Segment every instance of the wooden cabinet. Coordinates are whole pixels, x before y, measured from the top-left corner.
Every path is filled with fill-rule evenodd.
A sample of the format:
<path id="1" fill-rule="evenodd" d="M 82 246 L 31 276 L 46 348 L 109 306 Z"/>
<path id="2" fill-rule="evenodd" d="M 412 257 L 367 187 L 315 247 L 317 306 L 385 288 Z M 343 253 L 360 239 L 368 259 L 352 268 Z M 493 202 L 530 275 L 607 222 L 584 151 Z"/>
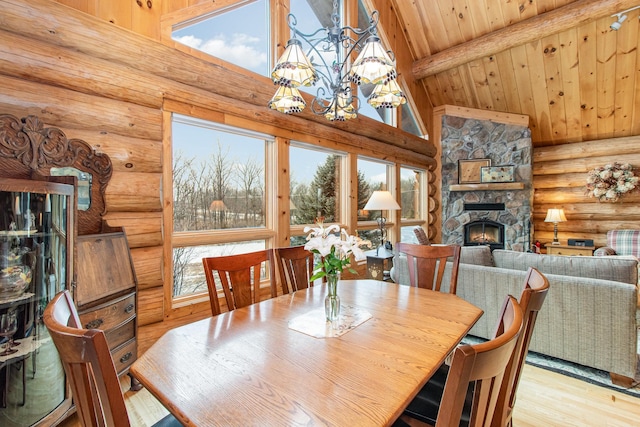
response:
<path id="1" fill-rule="evenodd" d="M 0 426 L 54 425 L 72 408 L 72 402 L 62 366 L 57 359 L 56 349 L 41 321 L 41 317 L 45 307 L 55 294 L 68 287 L 73 280 L 73 255 L 75 215 L 74 186 L 40 180 L 2 178 L 0 182 L 0 314 L 16 317 L 16 329 L 4 339 L 13 338 L 16 344 L 13 350 L 6 353 L 0 348 Z"/>
<path id="2" fill-rule="evenodd" d="M 595 247 L 578 246 L 556 245 L 547 244 L 546 246 L 547 254 L 550 255 L 578 256 L 592 256 L 594 251 Z"/>
<path id="3" fill-rule="evenodd" d="M 76 243 L 77 251 L 77 279 L 74 295 L 83 328 L 104 330 L 118 374 L 122 375 L 128 373 L 130 365 L 137 359 L 137 282 L 126 237 L 123 231 L 79 236 Z M 132 377 L 131 389 L 136 390 L 141 387 Z"/>

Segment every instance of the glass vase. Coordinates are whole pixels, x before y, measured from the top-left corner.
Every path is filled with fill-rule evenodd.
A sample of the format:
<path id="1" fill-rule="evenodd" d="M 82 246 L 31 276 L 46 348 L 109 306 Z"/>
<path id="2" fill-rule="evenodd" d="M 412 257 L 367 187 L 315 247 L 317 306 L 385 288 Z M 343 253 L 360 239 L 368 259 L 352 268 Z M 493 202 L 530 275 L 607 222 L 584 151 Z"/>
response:
<path id="1" fill-rule="evenodd" d="M 340 299 L 337 293 L 337 287 L 340 277 L 340 273 L 335 273 L 331 274 L 327 274 L 327 286 L 328 290 L 327 294 L 325 298 L 325 309 L 326 319 L 333 324 L 338 320 L 340 313 Z"/>

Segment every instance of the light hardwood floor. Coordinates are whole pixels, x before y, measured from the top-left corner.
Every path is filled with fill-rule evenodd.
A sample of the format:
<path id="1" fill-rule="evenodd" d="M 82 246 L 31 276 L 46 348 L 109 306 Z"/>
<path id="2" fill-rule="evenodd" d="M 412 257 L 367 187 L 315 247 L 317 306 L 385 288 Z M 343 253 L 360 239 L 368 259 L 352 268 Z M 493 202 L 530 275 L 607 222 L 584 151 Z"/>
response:
<path id="1" fill-rule="evenodd" d="M 605 426 L 628 427 L 640 425 L 640 399 L 529 365 L 525 366 L 518 392 L 513 421 L 514 427 L 543 427 L 557 426 L 570 427 Z M 129 383 L 125 375 L 122 384 L 132 426 L 137 427 L 150 426 L 169 412 L 145 389 L 135 392 L 128 391 Z M 80 427 L 79 421 L 73 417 L 64 423 L 61 427 Z"/>

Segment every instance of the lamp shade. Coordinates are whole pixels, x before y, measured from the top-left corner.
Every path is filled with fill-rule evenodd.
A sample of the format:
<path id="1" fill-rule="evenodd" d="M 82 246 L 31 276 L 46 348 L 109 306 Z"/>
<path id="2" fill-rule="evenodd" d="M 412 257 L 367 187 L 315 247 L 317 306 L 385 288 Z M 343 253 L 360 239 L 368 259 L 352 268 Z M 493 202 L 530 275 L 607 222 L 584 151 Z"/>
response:
<path id="1" fill-rule="evenodd" d="M 357 84 L 368 83 L 379 84 L 396 78 L 397 74 L 392 60 L 384 49 L 379 38 L 375 36 L 371 36 L 366 40 L 363 48 L 359 55 L 354 62 L 350 72 L 351 80 Z"/>
<path id="2" fill-rule="evenodd" d="M 552 222 L 554 223 L 563 222 L 567 221 L 566 217 L 564 213 L 563 209 L 548 209 L 546 218 L 545 218 L 544 222 Z"/>
<path id="3" fill-rule="evenodd" d="M 366 210 L 400 210 L 401 208 L 389 191 L 374 191 L 367 203 L 363 209 Z"/>
<path id="4" fill-rule="evenodd" d="M 284 52 L 278 61 L 272 73 L 272 79 L 275 84 L 288 87 L 309 86 L 313 85 L 318 79 L 317 73 L 309 60 L 302 50 L 300 41 L 296 39 L 290 39 Z"/>
<path id="5" fill-rule="evenodd" d="M 297 88 L 295 88 L 284 86 L 280 86 L 274 96 L 268 104 L 268 107 L 272 109 L 286 114 L 299 113 L 305 108 L 306 104 Z"/>
<path id="6" fill-rule="evenodd" d="M 395 108 L 402 104 L 406 103 L 406 98 L 396 80 L 394 79 L 385 84 L 380 84 L 376 85 L 368 100 L 369 104 L 375 108 Z"/>

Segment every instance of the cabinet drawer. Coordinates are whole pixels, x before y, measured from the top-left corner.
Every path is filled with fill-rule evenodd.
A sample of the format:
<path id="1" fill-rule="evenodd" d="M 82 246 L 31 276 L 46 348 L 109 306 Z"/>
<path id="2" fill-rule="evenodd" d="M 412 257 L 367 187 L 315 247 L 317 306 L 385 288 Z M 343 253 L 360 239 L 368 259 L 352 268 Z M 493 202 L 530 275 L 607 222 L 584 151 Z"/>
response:
<path id="1" fill-rule="evenodd" d="M 135 338 L 135 318 L 126 323 L 114 329 L 110 330 L 106 332 L 106 338 L 110 349 L 114 350 L 113 349 L 134 338 Z"/>
<path id="2" fill-rule="evenodd" d="M 134 318 L 136 314 L 135 298 L 137 294 L 133 293 L 104 305 L 98 306 L 91 309 L 80 314 L 80 319 L 83 327 L 87 329 L 101 329 L 107 331 Z"/>
<path id="3" fill-rule="evenodd" d="M 126 369 L 136 360 L 137 356 L 137 341 L 133 339 L 118 347 L 111 352 L 114 363 L 116 368 L 116 372 L 121 373 Z"/>

